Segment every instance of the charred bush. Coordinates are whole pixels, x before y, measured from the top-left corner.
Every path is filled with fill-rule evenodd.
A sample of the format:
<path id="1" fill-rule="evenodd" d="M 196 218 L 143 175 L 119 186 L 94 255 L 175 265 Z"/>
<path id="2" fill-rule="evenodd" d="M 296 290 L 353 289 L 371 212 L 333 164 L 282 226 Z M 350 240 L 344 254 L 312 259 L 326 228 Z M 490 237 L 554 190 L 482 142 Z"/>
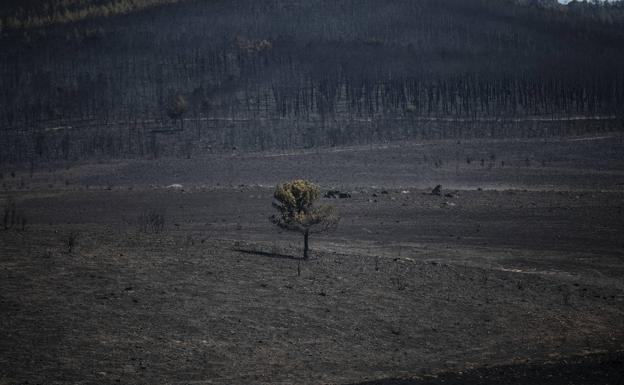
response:
<path id="1" fill-rule="evenodd" d="M 72 231 L 67 234 L 63 240 L 63 244 L 66 252 L 68 253 L 66 254 L 71 254 L 74 250 L 77 244 L 77 242 L 79 234 L 74 231 Z"/>
<path id="2" fill-rule="evenodd" d="M 3 209 L 2 222 L 2 226 L 4 230 L 8 230 L 13 229 L 24 231 L 26 228 L 27 221 L 25 216 L 19 211 L 15 201 L 12 197 L 8 197 L 5 202 Z"/>
<path id="3" fill-rule="evenodd" d="M 149 233 L 156 234 L 161 233 L 164 229 L 166 220 L 164 211 L 157 209 L 148 209 L 140 214 L 138 218 L 138 226 L 140 231 L 144 233 Z"/>

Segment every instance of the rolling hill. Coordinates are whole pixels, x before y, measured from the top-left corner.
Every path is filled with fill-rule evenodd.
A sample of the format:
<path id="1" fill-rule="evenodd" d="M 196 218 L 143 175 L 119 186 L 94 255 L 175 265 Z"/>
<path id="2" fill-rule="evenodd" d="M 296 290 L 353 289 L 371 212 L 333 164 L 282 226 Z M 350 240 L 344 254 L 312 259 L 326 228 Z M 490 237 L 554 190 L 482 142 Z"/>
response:
<path id="1" fill-rule="evenodd" d="M 164 154 L 189 156 L 206 150 L 296 148 L 409 139 L 549 135 L 619 129 L 624 101 L 624 52 L 624 23 L 619 3 L 601 6 L 585 4 L 545 7 L 543 2 L 476 0 L 399 0 L 381 3 L 373 0 L 251 1 L 75 1 L 52 7 L 31 1 L 17 8 L 4 4 L 3 24 L 11 14 L 30 28 L 5 28 L 0 39 L 0 80 L 3 86 L 0 97 L 1 161 L 30 162 L 103 156 L 159 156 Z M 171 107 L 178 100 L 179 112 Z"/>

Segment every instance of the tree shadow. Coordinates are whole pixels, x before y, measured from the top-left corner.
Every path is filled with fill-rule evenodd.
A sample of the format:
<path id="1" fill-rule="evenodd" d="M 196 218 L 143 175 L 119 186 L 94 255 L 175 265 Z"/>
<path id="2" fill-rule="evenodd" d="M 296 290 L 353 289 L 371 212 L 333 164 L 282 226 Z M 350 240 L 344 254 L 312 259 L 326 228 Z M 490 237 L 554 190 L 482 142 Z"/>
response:
<path id="1" fill-rule="evenodd" d="M 253 255 L 257 255 L 270 258 L 283 259 L 298 260 L 302 260 L 303 258 L 296 256 L 284 254 L 275 253 L 262 251 L 247 249 L 238 248 L 234 248 L 233 251 L 235 251 L 247 254 Z"/>

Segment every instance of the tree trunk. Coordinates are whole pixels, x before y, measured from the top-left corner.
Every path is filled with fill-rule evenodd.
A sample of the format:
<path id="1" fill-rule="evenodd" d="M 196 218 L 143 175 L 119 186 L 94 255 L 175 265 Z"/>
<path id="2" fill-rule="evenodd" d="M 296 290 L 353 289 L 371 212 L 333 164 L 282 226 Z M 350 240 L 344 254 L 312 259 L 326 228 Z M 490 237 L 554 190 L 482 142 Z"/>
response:
<path id="1" fill-rule="evenodd" d="M 305 231 L 304 236 L 304 251 L 303 249 L 304 260 L 307 260 L 309 256 L 308 254 L 309 246 L 309 231 Z"/>

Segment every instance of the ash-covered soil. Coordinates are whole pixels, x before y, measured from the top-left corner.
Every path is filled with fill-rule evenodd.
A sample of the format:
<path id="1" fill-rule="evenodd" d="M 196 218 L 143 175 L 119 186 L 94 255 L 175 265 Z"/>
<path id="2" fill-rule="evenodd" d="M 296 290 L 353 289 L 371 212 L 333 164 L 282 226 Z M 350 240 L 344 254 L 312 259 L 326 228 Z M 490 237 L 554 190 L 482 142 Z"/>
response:
<path id="1" fill-rule="evenodd" d="M 234 154 L 196 159 L 127 160 L 34 169 L 5 169 L 2 198 L 12 197 L 26 224 L 0 233 L 0 384 L 102 383 L 171 384 L 339 384 L 379 381 L 383 383 L 588 383 L 617 383 L 624 341 L 624 146 L 618 136 L 607 135 L 597 138 L 570 138 L 557 141 L 438 143 L 408 143 L 369 148 L 341 148 L 289 154 Z M 311 238 L 312 259 L 300 262 L 300 240 L 296 235 L 278 232 L 268 221 L 273 185 L 293 177 L 312 179 L 324 188 L 345 191 L 351 198 L 322 200 L 337 206 L 342 218 L 337 231 Z M 162 233 L 142 232 L 142 213 L 157 212 L 166 219 Z M 436 184 L 442 184 L 441 196 L 429 194 Z"/>
<path id="2" fill-rule="evenodd" d="M 450 385 L 493 384 L 524 385 L 542 384 L 546 383 L 550 385 L 579 385 L 622 384 L 622 370 L 624 366 L 624 357 L 622 352 L 608 354 L 595 354 L 571 357 L 564 360 L 549 361 L 544 363 L 527 363 L 487 367 L 451 372 L 447 372 L 431 375 L 423 375 L 405 378 L 386 379 L 361 383 L 357 385 L 437 385 L 441 384 Z"/>

